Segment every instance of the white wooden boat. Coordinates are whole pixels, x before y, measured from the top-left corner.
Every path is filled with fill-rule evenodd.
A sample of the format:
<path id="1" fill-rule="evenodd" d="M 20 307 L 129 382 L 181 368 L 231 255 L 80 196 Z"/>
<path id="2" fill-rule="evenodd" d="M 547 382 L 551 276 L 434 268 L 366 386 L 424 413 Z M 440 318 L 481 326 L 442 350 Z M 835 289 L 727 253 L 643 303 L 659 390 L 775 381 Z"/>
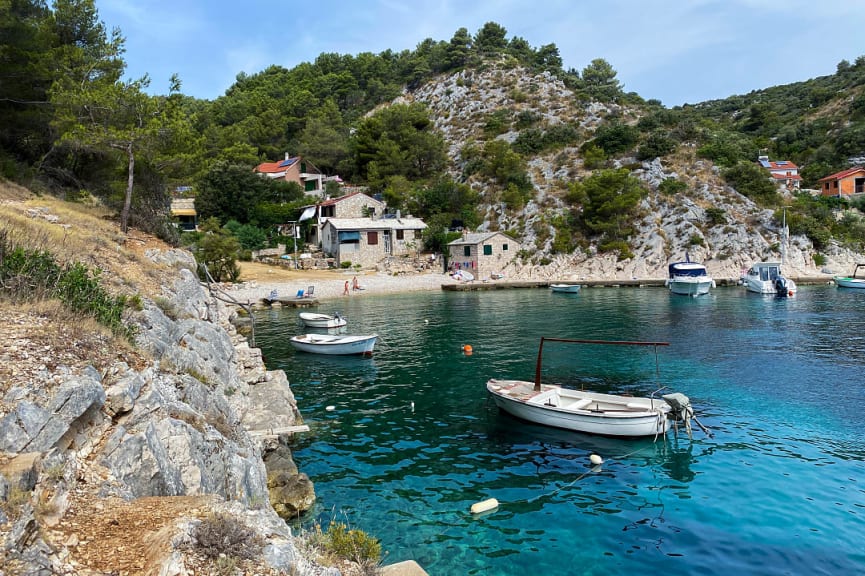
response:
<path id="1" fill-rule="evenodd" d="M 377 339 L 377 334 L 367 335 L 341 335 L 319 334 L 305 334 L 292 337 L 290 341 L 291 345 L 298 350 L 310 353 L 334 355 L 371 355 Z"/>
<path id="2" fill-rule="evenodd" d="M 500 409 L 514 416 L 537 424 L 591 434 L 619 437 L 663 436 L 674 422 L 683 421 L 690 436 L 690 420 L 694 417 L 688 397 L 677 393 L 669 394 L 659 397 L 635 397 L 569 389 L 550 384 L 541 384 L 540 379 L 543 346 L 545 341 L 591 344 L 653 346 L 667 346 L 666 342 L 635 342 L 576 340 L 541 337 L 534 381 L 490 379 L 487 383 L 487 390 Z"/>
<path id="3" fill-rule="evenodd" d="M 581 286 L 577 284 L 565 284 L 558 283 L 554 284 L 550 284 L 550 288 L 552 292 L 565 293 L 577 293 L 581 290 Z"/>
<path id="4" fill-rule="evenodd" d="M 847 277 L 835 276 L 834 279 L 835 284 L 839 287 L 865 289 L 865 277 L 857 277 L 857 273 L 860 268 L 865 269 L 865 264 L 856 264 L 852 275 Z"/>
<path id="5" fill-rule="evenodd" d="M 332 315 L 319 313 L 301 312 L 299 316 L 304 325 L 308 327 L 319 328 L 338 328 L 346 325 L 347 321 L 337 312 Z"/>
<path id="6" fill-rule="evenodd" d="M 691 261 L 686 253 L 686 261 L 669 263 L 668 270 L 668 277 L 665 282 L 671 293 L 690 296 L 699 296 L 709 293 L 710 289 L 715 287 L 715 282 L 712 277 L 708 275 L 705 265 Z"/>
<path id="7" fill-rule="evenodd" d="M 797 291 L 797 287 L 794 281 L 781 275 L 781 262 L 759 262 L 752 265 L 745 274 L 742 280 L 747 290 L 753 292 L 761 294 L 773 294 L 779 297 L 792 297 L 796 295 Z"/>

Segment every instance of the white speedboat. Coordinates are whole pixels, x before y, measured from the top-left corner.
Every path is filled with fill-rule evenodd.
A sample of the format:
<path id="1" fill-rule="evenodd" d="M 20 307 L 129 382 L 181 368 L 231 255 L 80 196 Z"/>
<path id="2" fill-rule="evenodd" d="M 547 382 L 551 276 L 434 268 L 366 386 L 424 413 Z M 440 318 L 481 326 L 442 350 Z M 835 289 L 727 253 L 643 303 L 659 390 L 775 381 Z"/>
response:
<path id="1" fill-rule="evenodd" d="M 585 433 L 621 437 L 663 436 L 669 429 L 672 422 L 683 421 L 690 435 L 690 421 L 694 416 L 688 398 L 682 394 L 668 394 L 661 397 L 638 397 L 608 394 L 570 389 L 559 386 L 540 383 L 542 349 L 545 341 L 591 344 L 665 346 L 664 342 L 626 342 L 560 339 L 541 337 L 534 383 L 533 381 L 489 379 L 487 389 L 498 407 L 509 414 L 533 423 Z"/>
<path id="2" fill-rule="evenodd" d="M 305 334 L 292 337 L 290 341 L 291 345 L 298 350 L 311 353 L 333 355 L 371 355 L 377 339 L 377 334 L 367 335 L 341 335 L 319 334 Z"/>
<path id="3" fill-rule="evenodd" d="M 865 269 L 865 264 L 856 264 L 852 276 L 835 276 L 833 280 L 838 287 L 847 288 L 865 289 L 865 277 L 857 277 L 857 273 L 859 268 Z"/>
<path id="4" fill-rule="evenodd" d="M 692 296 L 696 296 L 707 294 L 715 285 L 714 279 L 708 275 L 706 268 L 703 264 L 690 261 L 686 254 L 686 261 L 669 263 L 668 270 L 668 277 L 665 281 L 665 285 L 670 289 L 671 293 Z"/>
<path id="5" fill-rule="evenodd" d="M 317 313 L 301 312 L 299 316 L 304 325 L 308 327 L 319 328 L 338 328 L 346 325 L 347 320 L 341 316 L 338 312 L 332 315 Z"/>
<path id="6" fill-rule="evenodd" d="M 761 294 L 771 294 L 781 297 L 792 297 L 796 295 L 797 291 L 797 287 L 794 281 L 781 275 L 781 262 L 759 262 L 752 265 L 741 280 L 749 291 Z"/>
<path id="7" fill-rule="evenodd" d="M 552 292 L 563 293 L 578 293 L 582 287 L 578 284 L 565 284 L 557 283 L 552 285 L 551 283 L 550 288 Z"/>

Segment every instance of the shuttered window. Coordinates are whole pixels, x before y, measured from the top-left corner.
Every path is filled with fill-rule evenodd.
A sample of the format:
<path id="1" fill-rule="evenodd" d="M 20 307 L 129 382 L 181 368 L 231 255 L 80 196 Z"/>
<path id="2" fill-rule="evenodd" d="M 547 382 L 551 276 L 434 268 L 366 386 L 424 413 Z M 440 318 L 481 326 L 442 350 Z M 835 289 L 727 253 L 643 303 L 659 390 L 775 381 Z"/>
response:
<path id="1" fill-rule="evenodd" d="M 368 239 L 367 241 L 368 245 L 377 245 L 378 243 L 378 232 L 374 231 L 370 231 L 369 233 L 368 231 Z"/>

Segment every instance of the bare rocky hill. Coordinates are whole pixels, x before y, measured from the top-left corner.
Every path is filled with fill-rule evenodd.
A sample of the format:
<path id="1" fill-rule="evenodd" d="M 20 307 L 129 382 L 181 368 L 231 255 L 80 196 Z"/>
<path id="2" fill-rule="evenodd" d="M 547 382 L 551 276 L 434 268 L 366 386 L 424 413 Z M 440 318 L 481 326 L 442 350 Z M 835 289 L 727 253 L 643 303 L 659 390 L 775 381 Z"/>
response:
<path id="1" fill-rule="evenodd" d="M 507 230 L 513 232 L 532 256 L 510 266 L 504 273 L 512 279 L 604 279 L 665 278 L 667 264 L 689 253 L 692 260 L 704 262 L 712 275 L 719 278 L 737 278 L 754 261 L 781 259 L 782 228 L 773 222 L 772 214 L 727 185 L 711 162 L 697 158 L 695 146 L 686 144 L 667 157 L 641 163 L 632 157 L 613 158 L 612 167 L 627 167 L 644 182 L 649 192 L 641 204 L 636 236 L 631 239 L 634 257 L 619 262 L 615 254 L 599 254 L 595 244 L 568 255 L 552 255 L 550 248 L 555 232 L 550 220 L 567 210 L 562 198 L 570 182 L 588 175 L 576 146 L 529 158 L 529 174 L 534 187 L 533 197 L 521 212 L 511 213 L 501 203 L 489 202 L 484 206 L 486 230 Z M 453 176 L 459 177 L 464 163 L 461 152 L 467 143 L 484 143 L 484 127 L 496 110 L 508 110 L 512 117 L 528 113 L 545 127 L 566 123 L 578 126 L 585 141 L 591 138 L 596 128 L 610 119 L 634 124 L 642 115 L 639 109 L 578 99 L 559 79 L 547 72 L 536 74 L 502 60 L 498 65 L 490 63 L 483 71 L 469 70 L 446 76 L 403 95 L 398 101 L 424 103 L 430 110 L 436 127 L 445 137 Z M 822 267 L 815 264 L 813 244 L 805 236 L 790 237 L 784 260 L 789 275 L 816 277 L 850 269 L 860 256 L 836 245 L 821 252 L 828 259 Z M 670 177 L 687 183 L 686 191 L 668 197 L 657 190 L 660 183 Z M 493 184 L 473 175 L 468 181 L 476 190 L 487 191 Z M 707 208 L 723 209 L 726 222 L 714 223 L 706 214 Z M 514 127 L 495 137 L 511 142 L 520 134 Z"/>

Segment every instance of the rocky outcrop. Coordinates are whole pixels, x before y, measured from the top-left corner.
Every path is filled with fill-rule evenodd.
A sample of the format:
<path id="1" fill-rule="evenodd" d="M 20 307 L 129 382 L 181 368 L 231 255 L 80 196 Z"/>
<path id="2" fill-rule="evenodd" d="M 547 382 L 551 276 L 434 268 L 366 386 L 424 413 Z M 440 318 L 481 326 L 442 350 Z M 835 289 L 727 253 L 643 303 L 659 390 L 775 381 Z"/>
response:
<path id="1" fill-rule="evenodd" d="M 116 559 L 119 564 L 134 566 L 144 562 L 149 573 L 187 574 L 194 563 L 194 547 L 183 547 L 204 511 L 223 510 L 238 517 L 266 542 L 262 555 L 269 568 L 297 574 L 339 574 L 313 565 L 297 551 L 290 530 L 273 508 L 292 518 L 311 508 L 315 498 L 311 481 L 293 463 L 287 436 L 262 441 L 248 432 L 264 428 L 284 428 L 303 423 L 284 373 L 266 370 L 259 351 L 250 347 L 231 322 L 236 312 L 208 293 L 193 274 L 194 262 L 180 251 L 152 252 L 151 256 L 176 269 L 172 285 L 156 300 L 146 300 L 136 316 L 138 349 L 146 352 L 150 363 L 137 369 L 120 360 L 101 373 L 91 367 L 76 373 L 58 366 L 46 379 L 58 385 L 11 389 L 3 396 L 0 423 L 0 494 L 0 565 L 21 573 L 35 574 L 78 573 L 97 561 L 88 532 L 99 533 L 100 511 L 112 508 L 106 502 L 146 502 L 157 512 L 161 506 L 171 506 L 174 520 L 158 527 L 164 547 L 146 552 L 147 559 Z M 184 508 L 176 498 L 206 498 Z M 87 526 L 81 526 L 77 515 L 89 513 Z M 186 510 L 187 522 L 175 521 Z"/>
<path id="2" fill-rule="evenodd" d="M 552 220 L 566 218 L 569 208 L 562 198 L 570 183 L 592 174 L 584 165 L 578 146 L 592 138 L 596 128 L 608 121 L 636 123 L 643 112 L 632 106 L 590 101 L 575 94 L 550 72 L 535 73 L 504 58 L 486 62 L 482 70 L 464 70 L 443 76 L 401 96 L 396 102 L 421 102 L 430 110 L 430 118 L 446 142 L 451 176 L 482 192 L 487 201 L 480 207 L 485 219 L 479 230 L 504 230 L 513 233 L 521 242 L 523 256 L 501 270 L 509 280 L 595 279 L 600 280 L 665 279 L 669 262 L 690 257 L 705 264 L 710 274 L 718 278 L 737 279 L 754 261 L 781 259 L 782 231 L 772 214 L 729 187 L 711 163 L 696 157 L 696 147 L 687 142 L 674 154 L 642 163 L 627 157 L 610 159 L 611 167 L 627 167 L 633 176 L 643 180 L 649 193 L 642 203 L 634 234 L 628 239 L 633 257 L 619 260 L 617 254 L 599 253 L 596 241 L 565 255 L 552 250 L 556 232 Z M 580 133 L 580 141 L 566 147 L 528 157 L 525 165 L 534 188 L 532 197 L 520 211 L 508 210 L 500 200 L 496 184 L 479 175 L 464 176 L 462 152 L 467 143 L 480 147 L 490 137 L 512 142 L 518 137 L 520 119 L 538 129 L 568 124 Z M 861 256 L 836 244 L 818 250 L 826 263 L 815 263 L 816 249 L 806 236 L 788 238 L 783 256 L 788 275 L 830 279 L 832 273 L 850 269 Z M 671 177 L 687 185 L 687 190 L 667 197 L 659 191 L 660 183 Z M 493 114 L 503 112 L 506 132 L 499 134 L 488 129 Z M 721 210 L 724 222 L 709 216 L 708 209 Z"/>

